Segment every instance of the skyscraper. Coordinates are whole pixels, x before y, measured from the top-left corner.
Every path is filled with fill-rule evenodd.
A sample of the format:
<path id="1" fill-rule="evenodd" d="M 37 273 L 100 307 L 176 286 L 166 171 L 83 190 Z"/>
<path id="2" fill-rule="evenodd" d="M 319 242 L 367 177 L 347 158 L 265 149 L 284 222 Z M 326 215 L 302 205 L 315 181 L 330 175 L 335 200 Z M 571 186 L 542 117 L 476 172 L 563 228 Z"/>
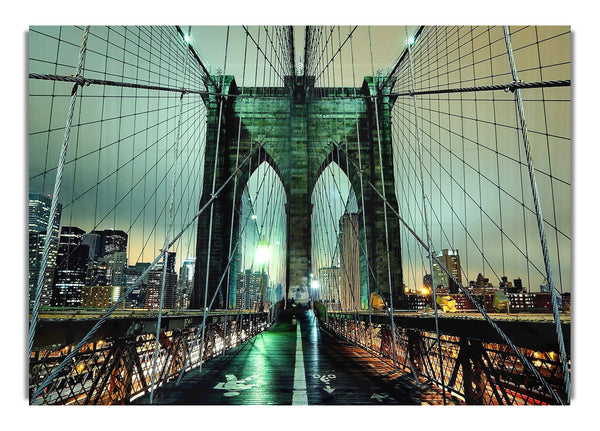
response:
<path id="1" fill-rule="evenodd" d="M 340 272 L 341 295 L 340 300 L 342 310 L 361 309 L 360 286 L 359 247 L 358 228 L 358 213 L 344 213 L 339 221 L 340 232 L 339 236 Z"/>
<path id="2" fill-rule="evenodd" d="M 124 231 L 111 229 L 92 231 L 91 234 L 95 234 L 100 236 L 101 240 L 100 251 L 99 249 L 100 256 L 104 256 L 111 253 L 118 252 L 126 252 L 127 250 L 128 235 Z"/>
<path id="3" fill-rule="evenodd" d="M 96 230 L 84 235 L 83 241 L 90 246 L 89 256 L 90 262 L 89 281 L 88 285 L 101 285 L 126 286 L 127 248 L 128 235 L 123 231 L 111 229 L 104 230 Z"/>
<path id="4" fill-rule="evenodd" d="M 153 269 L 148 272 L 148 275 L 145 302 L 145 308 L 159 308 L 160 304 L 160 296 L 163 280 L 163 262 L 156 264 Z M 174 269 L 175 267 L 176 253 L 169 253 L 167 260 L 167 270 L 165 276 L 165 285 L 163 303 L 163 308 L 170 309 L 175 308 L 175 300 L 177 285 L 177 274 Z"/>
<path id="5" fill-rule="evenodd" d="M 52 306 L 77 307 L 81 305 L 82 293 L 86 280 L 86 275 L 88 267 L 89 246 L 82 244 L 83 230 L 77 227 L 71 226 L 62 226 L 59 240 L 53 291 L 52 298 Z"/>
<path id="6" fill-rule="evenodd" d="M 147 276 L 146 276 L 136 284 L 131 292 L 125 300 L 125 308 L 144 308 L 145 304 L 147 281 Z M 133 266 L 128 266 L 125 271 L 125 290 L 127 290 L 135 283 L 148 267 L 149 263 L 138 262 Z"/>
<path id="7" fill-rule="evenodd" d="M 148 281 L 146 291 L 145 303 L 144 307 L 148 309 L 158 309 L 160 306 L 160 295 L 162 287 L 163 277 L 163 269 L 153 269 L 148 272 Z M 172 272 L 168 272 L 165 274 L 165 286 L 163 302 L 163 308 L 168 309 L 174 308 L 175 304 L 175 296 L 177 281 L 177 274 Z"/>
<path id="8" fill-rule="evenodd" d="M 260 301 L 261 281 L 262 283 L 264 297 L 263 300 L 268 301 L 267 293 L 268 291 L 268 275 L 259 271 L 253 273 L 249 268 L 247 270 L 237 275 L 236 307 L 239 308 L 248 310 L 255 309 Z"/>
<path id="9" fill-rule="evenodd" d="M 82 244 L 89 246 L 89 260 L 96 263 L 101 256 L 102 250 L 102 236 L 97 233 L 84 233 L 82 239 Z"/>
<path id="10" fill-rule="evenodd" d="M 443 250 L 434 254 L 437 258 L 457 281 L 462 284 L 460 260 L 458 250 L 453 250 L 443 249 Z M 433 264 L 433 280 L 436 288 L 440 286 L 449 290 L 449 293 L 458 293 L 459 288 L 437 262 L 434 259 Z"/>
<path id="11" fill-rule="evenodd" d="M 340 292 L 340 267 L 324 267 L 319 269 L 319 299 L 329 304 L 339 302 Z"/>
<path id="12" fill-rule="evenodd" d="M 195 267 L 195 257 L 187 257 L 184 261 L 180 269 L 178 283 L 176 298 L 176 308 L 185 309 L 189 308 L 189 303 L 191 292 L 193 288 L 194 273 Z"/>
<path id="13" fill-rule="evenodd" d="M 105 263 L 107 271 L 106 274 L 108 284 L 114 286 L 126 286 L 126 279 L 125 274 L 127 266 L 127 256 L 125 251 L 113 251 L 113 252 L 105 254 L 105 256 L 100 260 Z"/>
<path id="14" fill-rule="evenodd" d="M 35 295 L 42 262 L 47 226 L 50 217 L 51 201 L 50 197 L 39 194 L 29 193 L 29 200 L 29 306 L 32 307 L 35 300 Z M 51 306 L 52 291 L 58 246 L 58 235 L 62 205 L 58 204 L 56 212 L 56 216 L 50 232 L 50 241 L 48 257 L 42 287 L 40 305 L 45 306 Z"/>

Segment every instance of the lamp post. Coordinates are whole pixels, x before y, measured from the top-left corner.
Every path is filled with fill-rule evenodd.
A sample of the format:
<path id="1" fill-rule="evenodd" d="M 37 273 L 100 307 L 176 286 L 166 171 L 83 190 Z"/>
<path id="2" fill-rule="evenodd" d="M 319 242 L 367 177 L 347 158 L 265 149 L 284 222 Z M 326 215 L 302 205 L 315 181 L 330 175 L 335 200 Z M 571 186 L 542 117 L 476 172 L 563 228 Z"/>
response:
<path id="1" fill-rule="evenodd" d="M 264 312 L 264 280 L 265 266 L 268 261 L 269 257 L 269 243 L 265 239 L 264 234 L 258 244 L 255 258 L 256 262 L 260 265 L 261 269 L 260 296 L 259 310 Z"/>

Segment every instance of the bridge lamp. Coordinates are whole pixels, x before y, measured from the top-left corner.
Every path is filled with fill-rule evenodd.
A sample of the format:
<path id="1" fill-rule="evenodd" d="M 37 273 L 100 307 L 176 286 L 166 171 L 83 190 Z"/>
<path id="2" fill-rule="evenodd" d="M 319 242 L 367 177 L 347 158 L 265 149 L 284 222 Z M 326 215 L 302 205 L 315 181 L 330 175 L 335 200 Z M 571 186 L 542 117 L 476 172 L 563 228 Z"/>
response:
<path id="1" fill-rule="evenodd" d="M 415 38 L 414 36 L 410 36 L 407 42 L 409 46 L 412 46 L 415 42 Z"/>
<path id="2" fill-rule="evenodd" d="M 269 247 L 269 243 L 265 240 L 264 235 L 261 241 L 259 241 L 257 248 L 255 257 L 255 261 L 260 265 L 266 264 L 268 262 L 270 253 Z"/>
<path id="3" fill-rule="evenodd" d="M 185 42 L 189 44 L 190 42 L 191 44 L 191 36 L 187 34 L 185 34 L 184 37 Z"/>

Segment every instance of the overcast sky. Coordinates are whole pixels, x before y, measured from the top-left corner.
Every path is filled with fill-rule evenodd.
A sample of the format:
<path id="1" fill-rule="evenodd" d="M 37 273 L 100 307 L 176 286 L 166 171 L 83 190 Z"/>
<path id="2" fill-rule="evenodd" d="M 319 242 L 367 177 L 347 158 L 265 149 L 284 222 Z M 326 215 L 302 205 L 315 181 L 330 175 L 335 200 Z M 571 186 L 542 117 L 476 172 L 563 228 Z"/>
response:
<path id="1" fill-rule="evenodd" d="M 523 160 L 512 93 L 497 92 L 472 95 L 460 98 L 419 98 L 419 133 L 425 149 L 426 192 L 432 204 L 428 211 L 432 229 L 433 249 L 456 248 L 460 253 L 467 280 L 482 272 L 494 282 L 502 276 L 527 278 L 535 291 L 544 277 L 526 264 L 522 254 L 528 253 L 534 267 L 543 268 L 535 218 L 529 211 L 524 217 L 516 199 L 532 207 L 526 169 L 515 161 Z M 83 88 L 73 123 L 82 125 L 73 130 L 67 160 L 79 159 L 66 168 L 60 201 L 66 206 L 62 224 L 74 224 L 88 230 L 94 227 L 125 229 L 134 222 L 130 243 L 130 264 L 137 260 L 150 261 L 161 248 L 169 214 L 164 203 L 171 190 L 173 178 L 162 179 L 175 160 L 173 146 L 180 103 L 177 93 L 160 98 L 146 97 L 148 93 L 94 86 Z M 568 101 L 541 103 L 542 90 L 527 90 L 525 106 L 545 218 L 560 229 L 560 235 L 550 228 L 546 229 L 553 261 L 560 254 L 561 266 L 554 271 L 570 291 L 570 186 L 571 168 L 570 127 L 569 89 L 546 90 L 545 98 Z M 71 84 L 30 80 L 29 127 L 29 191 L 50 194 L 53 188 L 56 162 L 64 131 L 65 116 Z M 417 27 L 358 27 L 319 84 L 341 86 L 360 86 L 364 77 L 380 70 L 385 74 L 393 67 Z M 439 43 L 422 54 L 415 53 L 418 85 L 483 85 L 484 81 L 470 81 L 462 75 L 455 81 L 456 64 L 450 62 L 443 83 L 437 70 L 458 51 L 461 60 L 474 66 L 460 68 L 462 74 L 473 71 L 477 77 L 500 75 L 494 83 L 506 83 L 508 66 L 502 55 L 501 29 L 497 28 L 488 36 L 497 42 L 490 44 L 484 33 L 469 46 L 462 41 L 455 50 Z M 231 26 L 226 44 L 227 27 L 192 26 L 192 43 L 201 59 L 213 74 L 219 69 L 235 76 L 238 86 L 264 82 L 280 85 L 270 77 L 259 54 L 259 68 L 255 67 L 258 51 L 241 26 Z M 414 114 L 410 99 L 398 99 L 393 114 L 396 190 L 403 216 L 425 240 L 418 168 L 415 158 Z M 200 120 L 205 113 L 199 97 L 186 96 L 176 171 L 183 173 L 176 180 L 181 199 L 179 229 L 197 208 L 203 160 L 203 133 Z M 541 43 L 541 53 L 525 49 L 537 39 L 551 38 L 565 29 L 543 28 L 537 36 L 527 29 L 514 34 L 515 59 L 525 81 L 570 79 L 570 38 L 560 37 L 555 48 Z M 30 71 L 73 75 L 82 30 L 74 28 L 44 28 L 30 31 Z M 87 73 L 108 72 L 107 78 L 128 80 L 137 79 L 135 51 L 142 44 L 127 45 L 125 51 L 115 48 L 124 40 L 122 32 L 93 27 L 86 64 Z M 157 60 L 147 53 L 150 79 L 157 73 L 163 85 L 181 86 L 175 71 L 169 68 L 174 59 Z M 407 236 L 405 247 L 413 247 L 410 286 L 419 284 L 424 270 L 421 256 Z M 333 49 L 326 52 L 331 55 L 354 28 L 344 25 L 331 32 Z M 192 232 L 177 246 L 180 259 L 195 252 Z M 294 28 L 296 59 L 303 53 L 304 27 Z M 247 29 L 264 48 L 265 30 L 253 25 Z M 462 48 L 485 54 L 482 61 L 461 52 Z M 538 54 L 544 64 L 566 63 L 539 71 Z M 163 30 L 151 30 L 155 41 L 166 36 Z M 105 39 L 109 39 L 109 64 L 102 63 L 106 53 Z M 399 89 L 409 81 L 406 73 L 399 78 Z M 37 60 L 58 58 L 58 66 Z M 69 41 L 57 51 L 56 39 Z M 148 191 L 158 187 L 156 194 L 148 198 Z M 123 200 L 116 210 L 111 210 L 114 202 Z M 52 90 L 59 96 L 52 99 L 47 96 Z M 147 115 L 129 115 L 143 110 Z M 136 39 L 133 31 L 125 39 Z M 548 128 L 550 137 L 540 134 Z M 152 56 L 163 50 L 155 47 Z M 244 76 L 244 50 L 247 66 Z M 97 118 L 104 118 L 101 128 Z"/>

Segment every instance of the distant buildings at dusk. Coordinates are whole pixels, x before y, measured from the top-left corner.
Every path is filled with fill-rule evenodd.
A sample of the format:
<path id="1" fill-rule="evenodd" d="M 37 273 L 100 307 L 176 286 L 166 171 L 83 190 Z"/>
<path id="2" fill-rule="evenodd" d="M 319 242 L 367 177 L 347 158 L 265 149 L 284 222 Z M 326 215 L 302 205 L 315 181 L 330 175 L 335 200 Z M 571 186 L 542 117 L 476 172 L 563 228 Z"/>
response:
<path id="1" fill-rule="evenodd" d="M 42 280 L 40 305 L 58 307 L 109 307 L 143 275 L 150 264 L 141 262 L 129 266 L 127 257 L 128 235 L 123 230 L 107 229 L 87 232 L 76 226 L 61 226 L 61 206 L 59 203 L 51 229 L 45 273 Z M 314 297 L 343 310 L 361 309 L 360 251 L 358 217 L 357 213 L 345 213 L 339 218 L 338 244 L 338 259 L 329 267 L 322 267 L 311 281 L 317 281 L 316 288 L 312 286 Z M 51 198 L 38 194 L 29 194 L 29 307 L 33 306 L 41 269 L 51 207 Z M 444 249 L 434 253 L 433 274 L 424 274 L 422 285 L 415 291 L 403 286 L 406 294 L 430 294 L 433 283 L 440 294 L 461 294 L 459 286 L 464 284 L 459 251 Z M 272 286 L 267 274 L 246 270 L 236 275 L 237 286 L 230 293 L 229 308 L 257 309 L 261 300 L 261 285 L 264 305 L 283 299 L 282 286 Z M 177 270 L 175 253 L 169 253 L 164 278 L 164 308 L 185 309 L 189 307 L 194 281 L 195 257 L 187 257 Z M 148 271 L 123 302 L 123 308 L 136 308 L 157 309 L 160 304 L 160 293 L 163 286 L 163 263 L 159 262 L 154 268 Z M 503 275 L 497 286 L 493 286 L 489 279 L 480 273 L 475 280 L 466 281 L 464 286 L 474 292 L 483 289 L 499 289 L 507 293 L 525 293 L 529 291 L 519 277 L 511 281 Z M 548 290 L 543 284 L 540 291 Z"/>
<path id="2" fill-rule="evenodd" d="M 29 284 L 29 307 L 33 305 L 41 269 L 48 221 L 50 217 L 51 201 L 49 197 L 38 194 L 33 194 L 29 193 Z M 58 250 L 58 241 L 60 221 L 62 206 L 58 204 L 54 221 L 51 227 L 51 232 L 49 250 L 42 288 L 40 303 L 41 306 L 51 306 L 52 292 L 54 281 L 54 273 Z"/>
<path id="3" fill-rule="evenodd" d="M 451 293 L 459 293 L 459 288 L 454 281 L 453 278 L 461 284 L 462 284 L 462 279 L 460 261 L 458 250 L 453 250 L 443 249 L 443 250 L 434 254 L 439 261 L 449 272 L 450 276 L 444 270 L 436 260 L 433 260 L 433 281 L 437 289 L 438 286 L 447 289 Z"/>
<path id="4" fill-rule="evenodd" d="M 60 226 L 62 208 L 59 203 L 51 230 L 50 243 L 39 306 L 107 308 L 111 306 L 135 283 L 148 267 L 150 263 L 139 263 L 128 265 L 127 252 L 128 236 L 125 231 L 113 229 L 95 230 L 87 233 L 81 228 L 74 226 Z M 33 307 L 43 257 L 47 226 L 50 216 L 51 198 L 38 194 L 29 194 L 29 307 Z M 195 258 L 188 257 L 179 271 L 183 281 L 178 284 L 178 275 L 175 268 L 176 253 L 168 253 L 163 308 L 186 308 L 189 304 L 189 298 L 193 285 L 194 264 Z M 124 308 L 159 308 L 163 276 L 163 263 L 159 262 L 133 289 L 129 296 L 123 302 Z"/>

